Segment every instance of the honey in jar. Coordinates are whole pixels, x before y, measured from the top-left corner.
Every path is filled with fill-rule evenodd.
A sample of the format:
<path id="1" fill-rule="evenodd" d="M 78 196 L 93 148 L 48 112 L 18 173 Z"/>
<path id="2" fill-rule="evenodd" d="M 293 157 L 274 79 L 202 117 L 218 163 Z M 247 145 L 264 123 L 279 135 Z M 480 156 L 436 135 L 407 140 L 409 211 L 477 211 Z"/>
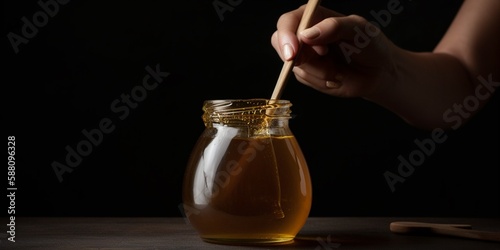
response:
<path id="1" fill-rule="evenodd" d="M 291 242 L 306 222 L 311 207 L 312 197 L 311 183 L 307 163 L 296 139 L 288 126 L 291 103 L 286 100 L 248 99 L 244 100 L 208 100 L 203 105 L 205 129 L 199 138 L 192 152 L 186 169 L 183 190 L 183 210 L 189 210 L 187 217 L 190 223 L 198 232 L 203 240 L 214 243 L 229 244 L 281 244 Z"/>

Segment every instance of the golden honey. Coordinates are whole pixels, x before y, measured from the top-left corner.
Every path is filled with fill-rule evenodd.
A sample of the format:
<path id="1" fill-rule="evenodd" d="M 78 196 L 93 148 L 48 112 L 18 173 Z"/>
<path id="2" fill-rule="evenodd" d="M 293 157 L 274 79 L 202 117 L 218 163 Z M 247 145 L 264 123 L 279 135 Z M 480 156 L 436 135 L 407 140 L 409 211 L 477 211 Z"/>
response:
<path id="1" fill-rule="evenodd" d="M 306 161 L 296 139 L 288 127 L 291 104 L 287 101 L 280 101 L 269 106 L 269 101 L 262 99 L 207 101 L 204 106 L 205 113 L 203 117 L 206 127 L 195 146 L 188 163 L 185 175 L 183 191 L 183 206 L 188 220 L 197 231 L 202 239 L 209 242 L 227 244 L 271 244 L 291 242 L 304 224 L 309 214 L 312 200 L 311 182 Z"/>

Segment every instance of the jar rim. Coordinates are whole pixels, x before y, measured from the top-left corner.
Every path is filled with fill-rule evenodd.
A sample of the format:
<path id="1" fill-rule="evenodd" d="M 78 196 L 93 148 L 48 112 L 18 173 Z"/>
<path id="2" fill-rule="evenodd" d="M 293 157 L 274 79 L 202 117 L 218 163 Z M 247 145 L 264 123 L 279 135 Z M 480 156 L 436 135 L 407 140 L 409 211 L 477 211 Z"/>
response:
<path id="1" fill-rule="evenodd" d="M 276 99 L 254 98 L 249 98 L 247 99 L 215 99 L 205 100 L 203 106 L 204 111 L 219 111 L 224 110 L 228 111 L 234 109 L 256 108 L 258 107 L 262 109 L 284 108 L 288 108 L 292 105 L 290 101 L 285 99 Z"/>
<path id="2" fill-rule="evenodd" d="M 262 124 L 264 120 L 268 121 L 276 119 L 289 119 L 291 111 L 289 107 L 293 106 L 289 100 L 279 99 L 252 98 L 248 99 L 221 99 L 207 100 L 204 102 L 203 109 L 204 113 L 203 118 L 206 124 L 211 122 L 227 124 L 228 123 L 259 124 Z"/>

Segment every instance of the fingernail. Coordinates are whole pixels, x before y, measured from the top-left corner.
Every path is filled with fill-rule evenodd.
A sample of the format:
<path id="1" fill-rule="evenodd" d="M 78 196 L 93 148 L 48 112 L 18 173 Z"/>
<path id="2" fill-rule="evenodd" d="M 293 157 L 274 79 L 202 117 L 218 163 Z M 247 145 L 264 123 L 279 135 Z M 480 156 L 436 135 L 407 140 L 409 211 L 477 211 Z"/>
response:
<path id="1" fill-rule="evenodd" d="M 330 81 L 326 81 L 326 87 L 333 89 L 337 89 L 341 87 L 339 86 L 343 85 L 339 82 Z"/>
<path id="2" fill-rule="evenodd" d="M 293 49 L 291 45 L 287 43 L 283 47 L 283 55 L 286 60 L 288 60 L 292 59 L 293 55 Z"/>
<path id="3" fill-rule="evenodd" d="M 306 29 L 301 32 L 301 35 L 308 39 L 313 39 L 317 38 L 320 34 L 320 30 L 316 27 L 313 27 Z"/>

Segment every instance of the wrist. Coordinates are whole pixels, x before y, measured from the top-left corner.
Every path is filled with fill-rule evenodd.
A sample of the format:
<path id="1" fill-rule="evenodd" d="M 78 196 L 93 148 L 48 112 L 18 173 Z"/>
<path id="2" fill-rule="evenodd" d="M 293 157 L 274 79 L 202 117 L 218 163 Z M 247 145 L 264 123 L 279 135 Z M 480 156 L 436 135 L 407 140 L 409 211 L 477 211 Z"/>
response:
<path id="1" fill-rule="evenodd" d="M 388 53 L 386 59 L 386 66 L 383 71 L 380 72 L 380 76 L 375 84 L 376 86 L 369 94 L 363 97 L 363 98 L 367 100 L 389 108 L 391 107 L 390 103 L 394 102 L 397 97 L 399 96 L 398 91 L 399 87 L 404 80 L 405 74 L 405 61 L 407 61 L 405 58 L 409 56 L 406 51 L 396 46 L 391 43 L 386 49 Z"/>

